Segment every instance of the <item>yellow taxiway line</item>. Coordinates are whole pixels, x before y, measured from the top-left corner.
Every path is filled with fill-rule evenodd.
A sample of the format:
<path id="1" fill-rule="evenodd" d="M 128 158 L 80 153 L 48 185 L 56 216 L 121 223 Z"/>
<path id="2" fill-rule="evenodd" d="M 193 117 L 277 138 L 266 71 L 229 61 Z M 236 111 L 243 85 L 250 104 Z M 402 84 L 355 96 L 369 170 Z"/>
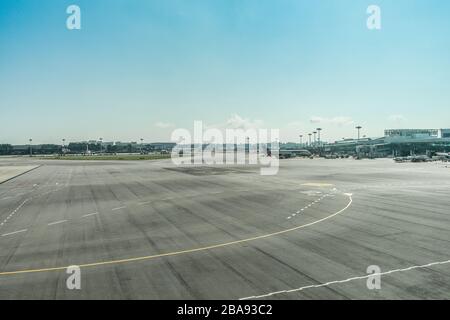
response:
<path id="1" fill-rule="evenodd" d="M 287 233 L 314 225 L 332 218 L 343 212 L 350 207 L 353 201 L 352 194 L 347 193 L 345 194 L 350 199 L 346 206 L 342 209 L 326 217 L 313 222 L 272 233 L 234 241 L 213 245 L 191 249 L 184 250 L 165 253 L 131 258 L 98 262 L 75 265 L 79 267 L 84 268 L 111 265 L 133 262 L 172 256 L 209 250 L 220 248 L 253 241 L 267 238 Z M 14 275 L 23 274 L 43 272 L 58 271 L 66 270 L 69 266 L 61 266 L 59 267 L 55 267 L 36 269 L 31 269 L 12 271 L 0 272 L 0 276 Z"/>

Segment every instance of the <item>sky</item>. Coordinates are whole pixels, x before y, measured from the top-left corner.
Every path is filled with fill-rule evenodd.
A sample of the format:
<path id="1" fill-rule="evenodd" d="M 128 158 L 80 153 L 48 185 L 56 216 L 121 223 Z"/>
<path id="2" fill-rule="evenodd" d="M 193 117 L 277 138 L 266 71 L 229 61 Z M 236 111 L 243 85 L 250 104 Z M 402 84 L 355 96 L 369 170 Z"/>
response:
<path id="1" fill-rule="evenodd" d="M 176 128 L 192 129 L 195 119 L 207 124 L 280 129 L 281 141 L 298 141 L 300 134 L 306 135 L 318 127 L 323 128 L 322 139 L 328 141 L 356 137 L 356 125 L 362 125 L 361 135 L 382 136 L 385 128 L 450 128 L 450 2 L 439 0 L 112 0 L 1 0 L 0 5 L 0 143 L 25 144 L 31 137 L 35 143 L 61 143 L 62 138 L 71 141 L 103 139 L 107 141 L 169 141 L 171 133 Z M 81 30 L 69 30 L 66 26 L 66 8 L 73 3 L 81 8 Z M 381 30 L 369 30 L 366 25 L 368 5 L 377 4 L 381 10 Z"/>

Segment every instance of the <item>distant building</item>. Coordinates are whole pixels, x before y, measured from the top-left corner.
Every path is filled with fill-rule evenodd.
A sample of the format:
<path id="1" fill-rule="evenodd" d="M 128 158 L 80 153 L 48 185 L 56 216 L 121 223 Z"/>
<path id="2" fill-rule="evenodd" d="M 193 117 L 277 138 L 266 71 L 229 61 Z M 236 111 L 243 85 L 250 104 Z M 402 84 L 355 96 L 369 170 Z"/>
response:
<path id="1" fill-rule="evenodd" d="M 437 129 L 389 129 L 385 130 L 385 137 L 392 138 L 398 138 L 403 139 L 401 138 L 412 139 L 435 138 L 439 137 L 439 130 Z"/>
<path id="2" fill-rule="evenodd" d="M 160 151 L 164 150 L 168 151 L 172 150 L 176 143 L 168 142 L 159 142 L 155 143 L 150 143 L 146 145 L 151 149 L 155 151 Z"/>
<path id="3" fill-rule="evenodd" d="M 439 129 L 439 138 L 450 138 L 450 129 Z"/>
<path id="4" fill-rule="evenodd" d="M 116 146 L 122 147 L 123 146 L 137 145 L 137 142 L 125 142 L 117 141 L 113 144 Z"/>
<path id="5" fill-rule="evenodd" d="M 388 143 L 416 142 L 421 141 L 425 142 L 430 141 L 437 140 L 444 138 L 450 138 L 450 129 L 386 129 L 385 132 L 385 141 Z"/>
<path id="6" fill-rule="evenodd" d="M 385 129 L 385 137 L 376 138 L 350 139 L 346 139 L 330 144 L 324 145 L 324 151 L 327 153 L 358 155 L 364 157 L 405 156 L 416 154 L 431 154 L 434 152 L 448 152 L 450 149 L 450 129 Z"/>

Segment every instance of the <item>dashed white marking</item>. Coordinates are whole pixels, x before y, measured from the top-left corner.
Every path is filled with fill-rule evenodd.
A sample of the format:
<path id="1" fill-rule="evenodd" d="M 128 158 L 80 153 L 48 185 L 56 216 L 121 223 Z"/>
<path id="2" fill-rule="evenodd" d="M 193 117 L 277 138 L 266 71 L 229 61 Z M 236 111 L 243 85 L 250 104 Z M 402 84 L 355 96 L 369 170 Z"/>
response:
<path id="1" fill-rule="evenodd" d="M 1 227 L 15 214 L 23 207 L 24 204 L 33 199 L 31 198 L 27 198 L 29 199 L 25 199 L 14 211 L 9 214 L 6 218 L 0 225 L 0 227 Z"/>
<path id="2" fill-rule="evenodd" d="M 21 230 L 9 233 L 3 234 L 2 233 L 2 237 L 11 235 L 19 233 L 25 232 L 29 229 L 23 229 Z"/>
<path id="3" fill-rule="evenodd" d="M 324 194 L 320 197 L 314 201 L 313 201 L 295 213 L 286 218 L 286 219 L 290 219 L 298 214 L 299 214 L 312 206 L 318 203 L 326 197 L 330 196 L 334 196 L 330 193 L 326 193 L 328 194 Z M 350 193 L 346 193 L 344 194 L 350 197 L 353 195 Z M 333 190 L 337 190 L 335 187 Z"/>
<path id="4" fill-rule="evenodd" d="M 96 215 L 100 214 L 98 212 L 94 212 L 92 213 L 86 214 L 81 217 L 87 217 Z"/>
<path id="5" fill-rule="evenodd" d="M 59 220 L 61 221 L 51 222 L 53 223 L 48 223 L 48 226 L 50 226 L 63 223 L 68 221 L 66 220 Z"/>
<path id="6" fill-rule="evenodd" d="M 119 207 L 111 209 L 113 211 L 115 211 L 120 210 L 126 208 L 126 206 L 121 206 L 123 207 Z"/>
<path id="7" fill-rule="evenodd" d="M 360 280 L 375 276 L 381 276 L 399 272 L 403 272 L 439 265 L 449 264 L 450 260 L 434 262 L 422 265 L 417 265 L 406 268 L 389 270 L 389 271 L 378 273 L 370 274 L 362 276 L 358 276 L 346 279 L 333 281 L 328 282 L 316 285 L 311 285 L 297 288 L 288 290 L 282 290 L 261 295 L 256 296 L 252 296 L 239 299 L 239 300 L 243 300 L 263 298 L 283 293 L 299 292 L 300 291 L 312 288 L 318 288 L 340 283 L 344 283 L 356 280 Z"/>

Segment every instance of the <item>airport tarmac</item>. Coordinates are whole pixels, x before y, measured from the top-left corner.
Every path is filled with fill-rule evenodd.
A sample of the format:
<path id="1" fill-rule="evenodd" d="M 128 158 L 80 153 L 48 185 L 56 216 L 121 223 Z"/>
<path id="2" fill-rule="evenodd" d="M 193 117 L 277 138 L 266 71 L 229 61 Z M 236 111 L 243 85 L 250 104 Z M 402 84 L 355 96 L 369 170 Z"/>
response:
<path id="1" fill-rule="evenodd" d="M 450 168 L 441 163 L 396 163 L 392 160 L 310 159 L 281 160 L 279 173 L 274 176 L 261 176 L 257 166 L 175 167 L 170 160 L 154 161 L 73 161 L 31 159 L 25 158 L 0 159 L 0 166 L 41 166 L 0 185 L 0 299 L 450 299 Z M 68 290 L 66 268 L 72 265 L 81 266 L 81 290 Z M 367 267 L 377 265 L 381 273 L 381 289 L 368 290 Z"/>
<path id="2" fill-rule="evenodd" d="M 18 176 L 26 173 L 29 171 L 34 169 L 38 167 L 38 166 L 33 165 L 29 166 L 25 165 L 19 166 L 11 166 L 6 164 L 4 165 L 0 165 L 0 184 L 12 179 Z"/>

